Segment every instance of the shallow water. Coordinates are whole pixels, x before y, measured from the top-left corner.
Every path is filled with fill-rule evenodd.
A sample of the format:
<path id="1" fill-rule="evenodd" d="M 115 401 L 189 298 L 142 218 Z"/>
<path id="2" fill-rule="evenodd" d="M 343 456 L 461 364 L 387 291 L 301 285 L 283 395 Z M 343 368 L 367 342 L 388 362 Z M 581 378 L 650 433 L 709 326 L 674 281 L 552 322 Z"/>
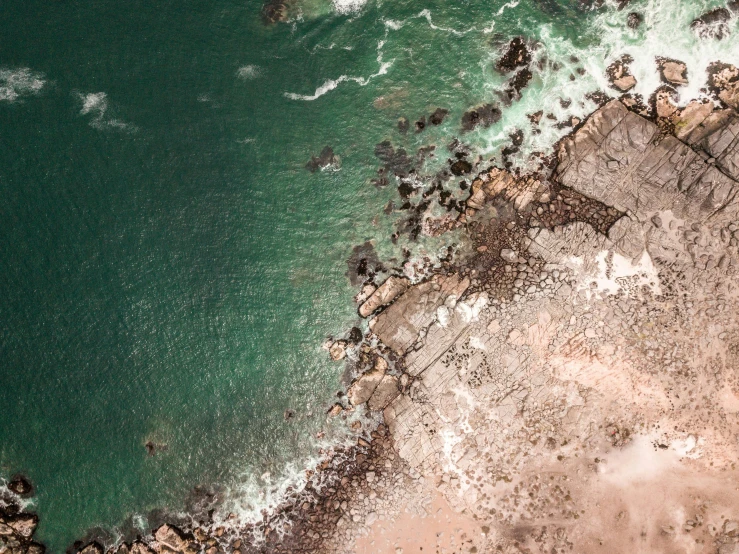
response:
<path id="1" fill-rule="evenodd" d="M 443 2 L 308 0 L 295 5 L 296 19 L 281 25 L 263 26 L 259 2 L 220 1 L 54 3 L 12 0 L 0 24 L 0 189 L 1 193 L 0 341 L 0 475 L 27 474 L 39 489 L 34 505 L 43 519 L 37 536 L 58 553 L 95 525 L 113 530 L 130 516 L 147 532 L 146 513 L 157 508 L 183 509 L 185 497 L 195 484 L 220 484 L 230 491 L 229 507 L 246 519 L 278 499 L 289 478 L 298 483 L 303 468 L 324 448 L 347 436 L 342 420 L 328 421 L 324 415 L 342 384 L 343 365 L 330 362 L 321 343 L 357 323 L 345 262 L 353 246 L 372 239 L 383 256 L 400 258 L 400 247 L 388 241 L 396 215 L 382 212 L 389 199 L 398 201 L 393 186 L 379 189 L 369 183 L 380 164 L 373 154 L 375 144 L 387 139 L 413 153 L 422 145 L 437 144 L 436 159 L 426 164 L 428 173 L 445 162 L 450 138 L 460 135 L 460 117 L 466 108 L 496 99 L 505 79 L 492 67 L 511 36 L 523 35 L 539 44 L 534 59 L 543 63 L 519 101 L 504 109 L 501 122 L 463 137 L 479 154 L 500 159 L 499 150 L 516 127 L 525 131 L 518 164 L 568 131 L 544 117 L 541 134 L 531 134 L 527 114 L 544 108 L 561 121 L 593 110 L 584 93 L 607 87 L 603 69 L 622 53 L 632 54 L 639 92 L 647 96 L 658 83 L 654 55 L 675 57 L 687 62 L 691 84 L 680 94 L 683 101 L 700 93 L 705 65 L 717 59 L 739 64 L 737 23 L 724 41 L 698 41 L 687 28 L 693 17 L 720 2 L 651 0 L 593 10 L 573 1 Z M 441 106 L 451 112 L 442 125 L 402 136 L 395 125 L 402 115 L 413 121 Z M 329 144 L 340 158 L 340 168 L 311 173 L 303 166 Z M 633 9 L 646 15 L 640 31 L 626 29 L 626 14 Z M 415 253 L 434 253 L 444 240 L 414 246 Z M 167 446 L 148 457 L 147 441 Z M 289 407 L 297 416 L 288 422 L 282 415 Z"/>

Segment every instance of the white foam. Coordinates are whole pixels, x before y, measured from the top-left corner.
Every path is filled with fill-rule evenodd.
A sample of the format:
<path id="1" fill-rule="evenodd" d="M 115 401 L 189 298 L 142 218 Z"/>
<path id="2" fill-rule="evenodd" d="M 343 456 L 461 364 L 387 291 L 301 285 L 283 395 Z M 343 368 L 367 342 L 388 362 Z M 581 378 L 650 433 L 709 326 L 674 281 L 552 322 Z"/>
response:
<path id="1" fill-rule="evenodd" d="M 356 420 L 361 420 L 363 429 L 374 429 L 380 422 L 379 416 L 367 414 L 364 410 L 357 410 L 347 417 L 347 422 L 339 430 L 339 436 L 318 438 L 314 446 L 317 453 L 309 458 L 291 462 L 281 467 L 280 476 L 275 478 L 269 471 L 249 471 L 244 473 L 235 485 L 228 491 L 224 504 L 213 516 L 218 525 L 240 528 L 245 525 L 256 524 L 263 521 L 265 514 L 274 514 L 275 510 L 290 498 L 302 499 L 304 494 L 303 490 L 308 481 L 308 472 L 315 472 L 319 464 L 333 454 L 336 447 L 347 447 L 356 443 L 356 437 L 349 429 L 349 425 Z M 313 488 L 319 490 L 332 484 L 325 480 L 326 474 L 318 472 L 314 474 Z M 271 526 L 281 535 L 286 531 L 283 521 L 270 521 Z M 263 536 L 255 536 L 256 540 L 262 540 Z M 236 518 L 231 518 L 228 514 L 235 514 Z M 303 500 L 298 500 L 298 506 Z"/>
<path id="2" fill-rule="evenodd" d="M 43 74 L 33 71 L 28 68 L 20 68 L 18 69 L 0 69 L 0 101 L 13 102 L 22 97 L 37 94 L 41 91 L 46 82 Z"/>
<path id="3" fill-rule="evenodd" d="M 261 69 L 255 65 L 251 64 L 240 67 L 237 71 L 237 76 L 241 79 L 245 80 L 249 80 L 257 78 L 261 74 Z"/>
<path id="4" fill-rule="evenodd" d="M 502 6 L 501 7 L 497 12 L 496 14 L 497 16 L 501 16 L 504 12 L 506 9 L 510 9 L 514 8 L 518 6 L 520 2 L 520 0 L 516 0 L 507 3 Z"/>
<path id="5" fill-rule="evenodd" d="M 102 92 L 97 93 L 92 93 L 80 95 L 83 104 L 80 113 L 84 115 L 92 114 L 96 117 L 103 117 L 108 107 L 107 93 Z"/>
<path id="6" fill-rule="evenodd" d="M 336 79 L 329 79 L 319 86 L 312 95 L 305 95 L 289 92 L 283 93 L 286 97 L 293 100 L 312 101 L 337 88 L 341 83 L 349 81 L 357 83 L 361 86 L 365 86 L 370 83 L 373 79 L 386 74 L 393 64 L 394 60 L 387 62 L 383 61 L 382 49 L 386 41 L 383 40 L 378 42 L 377 49 L 378 53 L 377 60 L 379 64 L 379 70 L 375 73 L 366 78 L 342 75 Z"/>
<path id="7" fill-rule="evenodd" d="M 383 22 L 387 30 L 397 31 L 401 29 L 413 19 L 421 18 L 426 20 L 429 26 L 434 30 L 445 32 L 457 36 L 463 36 L 477 29 L 473 26 L 463 31 L 448 27 L 437 26 L 433 21 L 431 11 L 428 9 L 423 9 L 421 12 L 402 21 L 383 19 Z"/>
<path id="8" fill-rule="evenodd" d="M 450 33 L 456 36 L 462 36 L 476 29 L 472 27 L 464 31 L 459 31 L 453 28 L 441 27 L 434 24 L 431 17 L 431 12 L 427 9 L 423 9 L 417 16 L 417 17 L 426 19 L 429 25 L 432 29 Z"/>
<path id="9" fill-rule="evenodd" d="M 333 0 L 333 3 L 335 11 L 340 14 L 346 14 L 355 13 L 361 10 L 361 8 L 365 5 L 367 0 Z"/>
<path id="10" fill-rule="evenodd" d="M 109 106 L 107 94 L 102 91 L 97 93 L 76 93 L 82 103 L 80 114 L 83 115 L 92 116 L 90 120 L 90 125 L 95 128 L 100 129 L 104 129 L 108 128 L 128 132 L 134 132 L 138 129 L 133 125 L 109 116 L 108 113 Z"/>
<path id="11" fill-rule="evenodd" d="M 661 84 L 655 57 L 678 59 L 687 65 L 689 84 L 678 88 L 680 105 L 701 96 L 701 88 L 706 87 L 706 68 L 711 62 L 718 61 L 739 65 L 739 49 L 735 46 L 739 37 L 739 17 L 730 21 L 731 35 L 723 40 L 700 39 L 689 29 L 692 20 L 716 5 L 713 0 L 700 0 L 696 2 L 668 0 L 646 0 L 630 4 L 629 10 L 643 14 L 644 20 L 638 30 L 632 30 L 626 25 L 627 11 L 619 11 L 614 3 L 592 15 L 582 26 L 590 38 L 584 46 L 565 37 L 551 24 L 540 25 L 534 35 L 526 37 L 539 44 L 533 53 L 532 68 L 542 64 L 542 69 L 533 69 L 534 76 L 528 87 L 522 90 L 522 99 L 503 109 L 502 123 L 475 132 L 479 141 L 478 146 L 483 156 L 494 155 L 509 142 L 508 133 L 520 128 L 525 134 L 523 146 L 513 161 L 519 167 L 529 166 L 529 156 L 535 152 L 550 153 L 553 145 L 570 131 L 569 127 L 557 128 L 557 124 L 572 117 L 583 119 L 597 107 L 593 102 L 585 98 L 588 93 L 600 90 L 619 97 L 619 92 L 609 86 L 605 68 L 626 53 L 635 59 L 629 68 L 638 81 L 631 93 L 641 94 L 645 101 Z M 489 91 L 484 98 L 494 98 L 494 91 L 501 90 L 508 75 L 502 76 L 488 69 L 500 56 L 502 52 L 492 52 L 489 58 L 481 61 L 484 77 L 476 86 L 480 91 Z M 545 114 L 538 126 L 539 134 L 532 133 L 527 115 L 543 109 Z M 549 120 L 545 115 L 551 111 L 558 121 Z M 500 9 L 514 8 L 515 0 L 505 5 Z M 560 106 L 560 100 L 571 103 L 566 107 Z M 492 31 L 494 24 L 484 30 Z M 578 69 L 585 71 L 579 76 Z"/>

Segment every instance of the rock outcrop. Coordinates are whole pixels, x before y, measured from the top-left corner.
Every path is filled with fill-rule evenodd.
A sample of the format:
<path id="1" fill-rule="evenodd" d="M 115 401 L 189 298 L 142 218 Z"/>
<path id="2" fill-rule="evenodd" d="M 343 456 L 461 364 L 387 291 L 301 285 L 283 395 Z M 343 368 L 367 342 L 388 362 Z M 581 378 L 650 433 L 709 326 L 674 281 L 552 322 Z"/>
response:
<path id="1" fill-rule="evenodd" d="M 366 318 L 380 308 L 390 303 L 400 295 L 404 293 L 410 283 L 408 279 L 404 277 L 391 276 L 371 294 L 367 300 L 359 307 L 359 314 Z"/>
<path id="2" fill-rule="evenodd" d="M 402 370 L 409 383 L 387 406 L 383 412 L 400 456 L 416 470 L 433 478 L 450 502 L 492 525 L 490 545 L 507 546 L 512 528 L 544 530 L 515 534 L 518 546 L 570 544 L 574 551 L 589 551 L 588 544 L 608 544 L 610 552 L 628 552 L 633 540 L 642 540 L 646 551 L 668 551 L 682 540 L 681 533 L 733 549 L 735 541 L 726 533 L 703 532 L 674 515 L 692 510 L 689 481 L 699 475 L 704 499 L 722 497 L 723 471 L 732 471 L 739 420 L 724 413 L 739 414 L 739 389 L 733 367 L 717 360 L 734 352 L 739 273 L 739 193 L 737 113 L 698 102 L 670 114 L 676 137 L 655 123 L 630 111 L 619 101 L 610 101 L 560 144 L 556 169 L 550 180 L 492 170 L 472 185 L 465 221 L 507 229 L 523 250 L 488 247 L 470 264 L 477 269 L 473 280 L 451 273 L 411 287 L 371 323 L 373 334 L 403 360 Z M 594 219 L 563 218 L 550 226 L 542 225 L 548 203 L 567 189 L 604 207 L 597 212 L 620 214 L 605 227 Z M 673 472 L 644 475 L 636 491 L 625 476 L 640 471 L 643 456 L 655 456 Z M 660 491 L 670 499 L 642 508 L 643 491 Z M 603 463 L 611 461 L 603 471 L 583 472 L 587 460 Z M 720 510 L 706 507 L 701 517 L 720 523 Z M 563 495 L 552 495 L 547 475 L 556 476 Z M 604 511 L 608 514 L 578 522 L 571 515 Z M 554 513 L 568 523 L 558 531 L 549 527 Z M 731 513 L 739 513 L 739 497 L 729 501 Z M 633 514 L 616 530 L 609 522 Z M 498 269 L 480 273 L 484 259 Z M 486 285 L 484 275 L 501 276 Z M 680 475 L 681 485 L 674 484 L 670 475 Z M 521 219 L 530 223 L 518 231 Z M 609 471 L 624 478 L 609 479 Z"/>

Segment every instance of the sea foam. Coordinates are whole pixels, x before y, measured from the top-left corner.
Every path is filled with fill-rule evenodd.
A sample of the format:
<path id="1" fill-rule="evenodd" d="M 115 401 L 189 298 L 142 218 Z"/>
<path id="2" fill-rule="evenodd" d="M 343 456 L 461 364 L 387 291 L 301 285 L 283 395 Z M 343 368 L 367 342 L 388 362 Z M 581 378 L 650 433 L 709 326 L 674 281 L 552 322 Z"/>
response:
<path id="1" fill-rule="evenodd" d="M 44 86 L 46 82 L 42 73 L 35 72 L 28 68 L 20 68 L 16 69 L 0 69 L 0 101 L 13 102 L 22 97 L 36 94 L 40 92 Z"/>
<path id="2" fill-rule="evenodd" d="M 678 88 L 679 104 L 684 105 L 692 99 L 704 96 L 708 65 L 716 60 L 739 65 L 739 50 L 736 46 L 739 35 L 739 19 L 735 17 L 729 22 L 731 35 L 723 40 L 701 39 L 689 28 L 693 20 L 717 4 L 711 1 L 694 2 L 666 0 L 647 0 L 630 4 L 629 9 L 642 14 L 644 19 L 640 27 L 634 31 L 626 25 L 627 11 L 610 4 L 600 12 L 593 12 L 585 25 L 591 37 L 587 44 L 578 43 L 560 34 L 553 24 L 542 25 L 526 38 L 535 43 L 532 65 L 533 79 L 523 91 L 521 99 L 504 108 L 500 124 L 472 132 L 480 154 L 495 155 L 510 142 L 509 135 L 517 129 L 524 130 L 524 141 L 518 153 L 511 158 L 514 164 L 523 167 L 530 165 L 530 156 L 535 153 L 551 153 L 552 146 L 572 129 L 559 124 L 573 117 L 583 119 L 598 106 L 586 97 L 589 93 L 601 90 L 616 98 L 621 93 L 610 87 L 605 68 L 626 53 L 634 58 L 629 69 L 638 81 L 631 93 L 641 95 L 645 102 L 662 83 L 656 61 L 658 57 L 676 59 L 685 63 L 688 69 L 688 84 Z M 502 89 L 501 76 L 487 68 L 476 86 L 494 93 Z M 537 133 L 533 133 L 528 115 L 544 109 Z M 486 68 L 492 67 L 502 52 L 494 52 L 481 64 Z M 557 120 L 546 118 L 547 113 L 553 113 Z M 514 9 L 516 4 L 511 2 L 507 9 Z"/>

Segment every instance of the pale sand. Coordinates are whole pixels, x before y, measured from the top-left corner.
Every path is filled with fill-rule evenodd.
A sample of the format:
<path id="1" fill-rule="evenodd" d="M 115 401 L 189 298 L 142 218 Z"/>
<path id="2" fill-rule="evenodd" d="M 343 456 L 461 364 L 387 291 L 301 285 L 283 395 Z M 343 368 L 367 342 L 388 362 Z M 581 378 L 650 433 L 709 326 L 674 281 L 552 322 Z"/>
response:
<path id="1" fill-rule="evenodd" d="M 475 547 L 483 537 L 480 523 L 464 513 L 457 513 L 449 505 L 438 490 L 434 495 L 432 501 L 422 509 L 427 515 L 418 515 L 414 506 L 406 506 L 394 520 L 380 519 L 370 526 L 368 534 L 357 539 L 355 549 L 356 554 L 374 554 L 447 553 L 476 552 Z"/>

